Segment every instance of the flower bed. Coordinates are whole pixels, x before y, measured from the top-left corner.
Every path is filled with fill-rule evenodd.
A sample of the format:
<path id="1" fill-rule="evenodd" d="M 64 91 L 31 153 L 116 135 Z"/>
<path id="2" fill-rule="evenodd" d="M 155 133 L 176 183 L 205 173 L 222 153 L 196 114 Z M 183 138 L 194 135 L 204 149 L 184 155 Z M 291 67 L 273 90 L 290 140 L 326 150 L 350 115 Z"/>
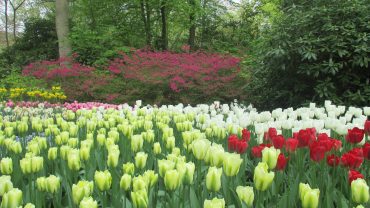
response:
<path id="1" fill-rule="evenodd" d="M 140 101 L 134 106 L 76 102 L 63 104 L 27 103 L 0 104 L 0 185 L 1 207 L 118 207 L 304 207 L 342 207 L 369 206 L 370 148 L 369 138 L 370 122 L 367 118 L 370 114 L 370 107 L 361 108 L 336 106 L 327 101 L 323 108 L 311 103 L 310 107 L 295 109 L 276 109 L 271 112 L 258 112 L 250 107 L 244 107 L 237 104 L 221 105 L 217 102 L 211 105 L 185 106 L 181 104 L 164 106 L 142 106 Z"/>

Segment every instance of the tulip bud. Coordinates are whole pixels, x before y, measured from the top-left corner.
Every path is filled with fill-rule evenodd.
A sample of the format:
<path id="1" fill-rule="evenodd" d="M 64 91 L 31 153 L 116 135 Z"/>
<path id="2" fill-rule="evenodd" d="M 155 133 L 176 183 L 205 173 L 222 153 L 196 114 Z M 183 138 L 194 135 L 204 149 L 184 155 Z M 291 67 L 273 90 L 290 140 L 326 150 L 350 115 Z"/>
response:
<path id="1" fill-rule="evenodd" d="M 5 158 L 3 158 L 0 162 L 0 172 L 5 175 L 9 175 L 12 174 L 13 170 L 13 166 L 12 159 L 7 157 Z"/>
<path id="2" fill-rule="evenodd" d="M 44 177 L 40 177 L 36 179 L 36 185 L 38 190 L 42 192 L 46 191 L 46 178 Z"/>
<path id="3" fill-rule="evenodd" d="M 254 196 L 253 187 L 247 186 L 238 186 L 236 189 L 237 194 L 240 200 L 243 202 L 248 206 L 253 206 Z"/>
<path id="4" fill-rule="evenodd" d="M 25 208 L 35 208 L 35 205 L 31 203 L 27 203 L 24 207 Z"/>
<path id="5" fill-rule="evenodd" d="M 20 164 L 21 170 L 23 174 L 27 174 L 32 173 L 31 158 L 24 158 L 20 160 Z"/>
<path id="6" fill-rule="evenodd" d="M 305 208 L 317 208 L 319 203 L 319 196 L 320 192 L 319 189 L 311 189 L 307 191 L 306 192 L 303 197 L 302 203 L 302 207 Z"/>
<path id="7" fill-rule="evenodd" d="M 132 178 L 131 175 L 127 174 L 125 174 L 121 177 L 120 184 L 121 189 L 126 190 L 124 191 L 128 191 L 129 190 L 131 186 L 131 182 Z"/>
<path id="8" fill-rule="evenodd" d="M 215 197 L 216 198 L 214 198 L 211 200 L 205 200 L 204 202 L 204 206 L 202 207 L 207 208 L 225 208 L 225 200 L 223 199 L 219 199 Z"/>
<path id="9" fill-rule="evenodd" d="M 159 142 L 155 142 L 157 143 L 154 143 L 153 148 L 153 152 L 156 156 L 157 155 L 161 153 L 161 147 Z"/>
<path id="10" fill-rule="evenodd" d="M 90 156 L 90 148 L 88 147 L 81 147 L 81 149 L 79 151 L 80 158 L 84 161 L 85 161 L 89 160 Z"/>
<path id="11" fill-rule="evenodd" d="M 2 196 L 6 193 L 12 189 L 13 189 L 13 185 L 11 181 L 11 177 L 9 176 L 7 176 L 3 175 L 5 176 L 0 176 L 0 196 Z"/>
<path id="12" fill-rule="evenodd" d="M 51 175 L 47 178 L 46 179 L 46 191 L 53 194 L 57 192 L 60 188 L 60 178 L 55 176 L 56 175 Z"/>
<path id="13" fill-rule="evenodd" d="M 369 200 L 369 186 L 367 185 L 365 180 L 363 179 L 357 178 L 359 179 L 354 180 L 351 184 L 352 200 L 357 203 L 359 204 L 363 204 L 368 202 Z"/>
<path id="14" fill-rule="evenodd" d="M 71 149 L 69 146 L 66 146 L 64 145 L 60 147 L 60 153 L 61 157 L 63 160 L 67 160 L 69 152 Z"/>
<path id="15" fill-rule="evenodd" d="M 273 147 L 267 147 L 262 150 L 262 162 L 266 162 L 269 168 L 270 169 L 274 169 L 276 166 L 278 157 L 280 153 L 280 150 L 276 149 Z"/>
<path id="16" fill-rule="evenodd" d="M 185 163 L 185 172 L 183 178 L 184 183 L 189 185 L 193 184 L 194 173 L 195 171 L 195 167 L 194 163 L 190 162 L 189 163 Z"/>
<path id="17" fill-rule="evenodd" d="M 268 167 L 267 163 L 263 162 L 261 162 L 255 167 L 254 174 L 254 183 L 257 190 L 261 191 L 265 191 L 272 184 L 275 174 L 274 172 L 268 172 Z"/>
<path id="18" fill-rule="evenodd" d="M 220 190 L 221 186 L 221 180 L 222 172 L 222 168 L 210 167 L 206 176 L 206 185 L 208 190 L 214 192 L 216 192 Z"/>
<path id="19" fill-rule="evenodd" d="M 143 146 L 143 141 L 144 141 L 141 135 L 133 135 L 131 139 L 131 149 L 133 152 L 137 152 L 141 150 Z"/>
<path id="20" fill-rule="evenodd" d="M 108 167 L 113 167 L 113 168 L 117 166 L 118 164 L 119 157 L 120 153 L 119 149 L 116 149 L 108 151 L 108 158 L 107 163 Z"/>
<path id="21" fill-rule="evenodd" d="M 19 133 L 22 134 L 26 133 L 28 130 L 28 126 L 27 122 L 20 122 L 17 127 Z"/>
<path id="22" fill-rule="evenodd" d="M 108 133 L 108 137 L 113 138 L 114 141 L 117 142 L 119 141 L 119 132 L 118 134 L 117 130 L 113 130 L 111 129 Z"/>
<path id="23" fill-rule="evenodd" d="M 126 174 L 130 175 L 134 175 L 134 173 L 135 167 L 133 163 L 128 162 L 128 163 L 123 164 L 123 173 Z"/>
<path id="24" fill-rule="evenodd" d="M 166 171 L 164 179 L 165 186 L 167 190 L 173 191 L 174 190 L 180 186 L 180 175 L 178 171 L 176 170 L 168 170 L 170 171 Z"/>
<path id="25" fill-rule="evenodd" d="M 96 201 L 91 197 L 84 197 L 81 201 L 79 205 L 79 208 L 98 208 L 98 204 L 97 201 Z"/>
<path id="26" fill-rule="evenodd" d="M 133 189 L 134 191 L 143 190 L 148 190 L 148 185 L 149 185 L 143 176 L 139 175 L 139 176 L 133 178 Z"/>
<path id="27" fill-rule="evenodd" d="M 60 133 L 60 137 L 63 144 L 66 144 L 68 142 L 69 138 L 70 137 L 69 132 L 64 131 Z"/>
<path id="28" fill-rule="evenodd" d="M 69 128 L 69 136 L 72 137 L 76 137 L 78 132 L 78 126 L 73 124 L 74 125 L 70 125 Z"/>
<path id="29" fill-rule="evenodd" d="M 112 177 L 109 171 L 107 170 L 103 171 L 105 172 L 101 171 L 96 171 L 94 177 L 94 179 L 95 183 L 100 191 L 106 191 L 110 189 L 112 182 Z"/>
<path id="30" fill-rule="evenodd" d="M 14 128 L 12 127 L 6 127 L 4 130 L 6 136 L 9 137 L 13 136 L 14 132 Z"/>
<path id="31" fill-rule="evenodd" d="M 148 201 L 149 203 L 147 192 L 146 190 L 139 190 L 137 191 L 131 192 L 131 197 L 133 204 L 134 208 L 147 208 L 148 206 Z"/>
<path id="32" fill-rule="evenodd" d="M 68 146 L 70 146 L 72 148 L 77 148 L 78 146 L 78 139 L 76 138 L 70 138 L 68 141 Z"/>
<path id="33" fill-rule="evenodd" d="M 80 202 L 84 197 L 88 197 L 93 193 L 93 189 L 94 185 L 93 182 L 85 181 L 80 181 L 76 184 L 78 185 L 74 184 L 72 186 L 72 196 L 74 203 L 78 205 Z"/>
<path id="34" fill-rule="evenodd" d="M 193 140 L 191 147 L 192 145 L 192 150 L 194 155 L 198 160 L 202 160 L 204 159 L 209 148 L 211 144 L 210 140 L 204 139 Z"/>
<path id="35" fill-rule="evenodd" d="M 53 148 L 49 148 L 48 153 L 48 159 L 51 160 L 55 160 L 57 158 L 58 148 L 56 147 L 51 147 Z"/>
<path id="36" fill-rule="evenodd" d="M 175 137 L 173 136 L 171 136 L 167 138 L 166 141 L 166 148 L 171 150 L 172 149 L 175 147 Z"/>
<path id="37" fill-rule="evenodd" d="M 226 153 L 225 156 L 223 163 L 223 168 L 226 176 L 234 176 L 238 174 L 240 166 L 243 161 L 243 159 L 241 159 L 239 154 L 235 153 Z"/>
<path id="38" fill-rule="evenodd" d="M 33 173 L 39 172 L 42 168 L 43 170 L 43 157 L 39 156 L 34 156 L 36 157 L 32 157 L 31 160 L 31 168 Z"/>
<path id="39" fill-rule="evenodd" d="M 100 146 L 104 146 L 105 145 L 106 137 L 105 139 L 105 134 L 98 134 L 97 137 L 97 141 Z"/>
<path id="40" fill-rule="evenodd" d="M 156 173 L 152 170 L 148 170 L 144 172 L 143 176 L 144 178 L 147 182 L 150 187 L 154 186 L 157 183 L 158 179 L 158 174 L 154 174 Z"/>
<path id="41" fill-rule="evenodd" d="M 212 166 L 221 167 L 223 164 L 225 156 L 225 153 L 223 147 L 221 145 L 217 145 L 213 144 L 209 149 L 208 151 L 209 153 L 208 155 L 209 159 L 208 159 L 211 165 Z"/>
<path id="42" fill-rule="evenodd" d="M 175 163 L 173 161 L 167 160 L 158 160 L 158 165 L 159 173 L 161 177 L 165 177 L 165 173 L 169 170 L 171 170 L 175 168 Z"/>
<path id="43" fill-rule="evenodd" d="M 4 194 L 2 200 L 0 208 L 12 208 L 21 206 L 23 202 L 22 197 L 22 191 L 17 188 L 15 188 L 11 190 Z"/>
<path id="44" fill-rule="evenodd" d="M 146 165 L 146 163 L 148 155 L 146 153 L 142 152 L 138 152 L 135 157 L 135 164 L 136 168 L 141 169 L 143 169 Z"/>
<path id="45" fill-rule="evenodd" d="M 69 152 L 67 160 L 68 164 L 68 167 L 70 170 L 77 171 L 80 169 L 81 165 L 79 150 L 77 149 L 71 149 Z"/>
<path id="46" fill-rule="evenodd" d="M 11 146 L 10 147 L 11 152 L 13 152 L 15 154 L 20 154 L 22 151 L 22 147 L 20 142 L 12 142 Z"/>

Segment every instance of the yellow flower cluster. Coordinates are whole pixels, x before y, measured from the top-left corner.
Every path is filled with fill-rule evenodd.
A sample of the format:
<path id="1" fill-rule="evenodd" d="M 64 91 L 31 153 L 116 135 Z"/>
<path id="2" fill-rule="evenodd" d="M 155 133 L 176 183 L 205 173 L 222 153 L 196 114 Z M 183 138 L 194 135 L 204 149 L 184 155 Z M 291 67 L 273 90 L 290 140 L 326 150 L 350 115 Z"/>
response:
<path id="1" fill-rule="evenodd" d="M 37 101 L 43 100 L 47 101 L 56 100 L 64 100 L 68 97 L 61 90 L 61 86 L 53 86 L 51 90 L 37 89 L 17 88 L 12 88 L 8 90 L 5 88 L 0 88 L 0 98 L 4 99 L 21 100 L 39 100 Z"/>

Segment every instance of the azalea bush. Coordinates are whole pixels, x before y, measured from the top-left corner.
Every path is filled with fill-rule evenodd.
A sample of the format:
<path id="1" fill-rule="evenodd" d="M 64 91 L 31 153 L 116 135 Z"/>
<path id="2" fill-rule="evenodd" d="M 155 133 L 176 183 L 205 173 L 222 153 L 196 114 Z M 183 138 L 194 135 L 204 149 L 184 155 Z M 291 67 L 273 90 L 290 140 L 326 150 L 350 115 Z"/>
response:
<path id="1" fill-rule="evenodd" d="M 20 206 L 31 207 L 173 207 L 270 207 L 363 207 L 369 206 L 370 147 L 369 136 L 370 132 L 369 107 L 361 108 L 338 106 L 326 102 L 324 107 L 317 107 L 312 103 L 310 107 L 295 109 L 276 109 L 271 112 L 258 112 L 251 107 L 245 107 L 235 103 L 222 105 L 218 102 L 208 105 L 187 106 L 181 105 L 143 106 L 139 100 L 134 106 L 96 103 L 78 103 L 59 105 L 40 104 L 27 107 L 0 103 L 0 185 L 1 207 L 7 208 Z"/>

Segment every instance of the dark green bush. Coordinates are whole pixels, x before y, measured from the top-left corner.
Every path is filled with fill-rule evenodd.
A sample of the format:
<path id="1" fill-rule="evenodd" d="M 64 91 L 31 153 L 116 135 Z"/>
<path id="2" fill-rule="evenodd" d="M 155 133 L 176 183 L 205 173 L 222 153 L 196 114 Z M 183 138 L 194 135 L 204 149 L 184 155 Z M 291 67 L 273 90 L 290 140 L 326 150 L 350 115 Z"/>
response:
<path id="1" fill-rule="evenodd" d="M 260 107 L 267 108 L 297 106 L 310 101 L 320 102 L 327 99 L 333 100 L 336 104 L 341 104 L 362 106 L 370 103 L 370 87 L 369 83 L 370 75 L 369 61 L 370 57 L 370 4 L 365 0 L 338 0 L 334 2 L 330 0 L 314 0 L 310 1 L 284 1 L 284 14 L 268 35 L 260 53 L 262 57 L 261 68 L 254 70 L 254 80 L 255 100 Z"/>

